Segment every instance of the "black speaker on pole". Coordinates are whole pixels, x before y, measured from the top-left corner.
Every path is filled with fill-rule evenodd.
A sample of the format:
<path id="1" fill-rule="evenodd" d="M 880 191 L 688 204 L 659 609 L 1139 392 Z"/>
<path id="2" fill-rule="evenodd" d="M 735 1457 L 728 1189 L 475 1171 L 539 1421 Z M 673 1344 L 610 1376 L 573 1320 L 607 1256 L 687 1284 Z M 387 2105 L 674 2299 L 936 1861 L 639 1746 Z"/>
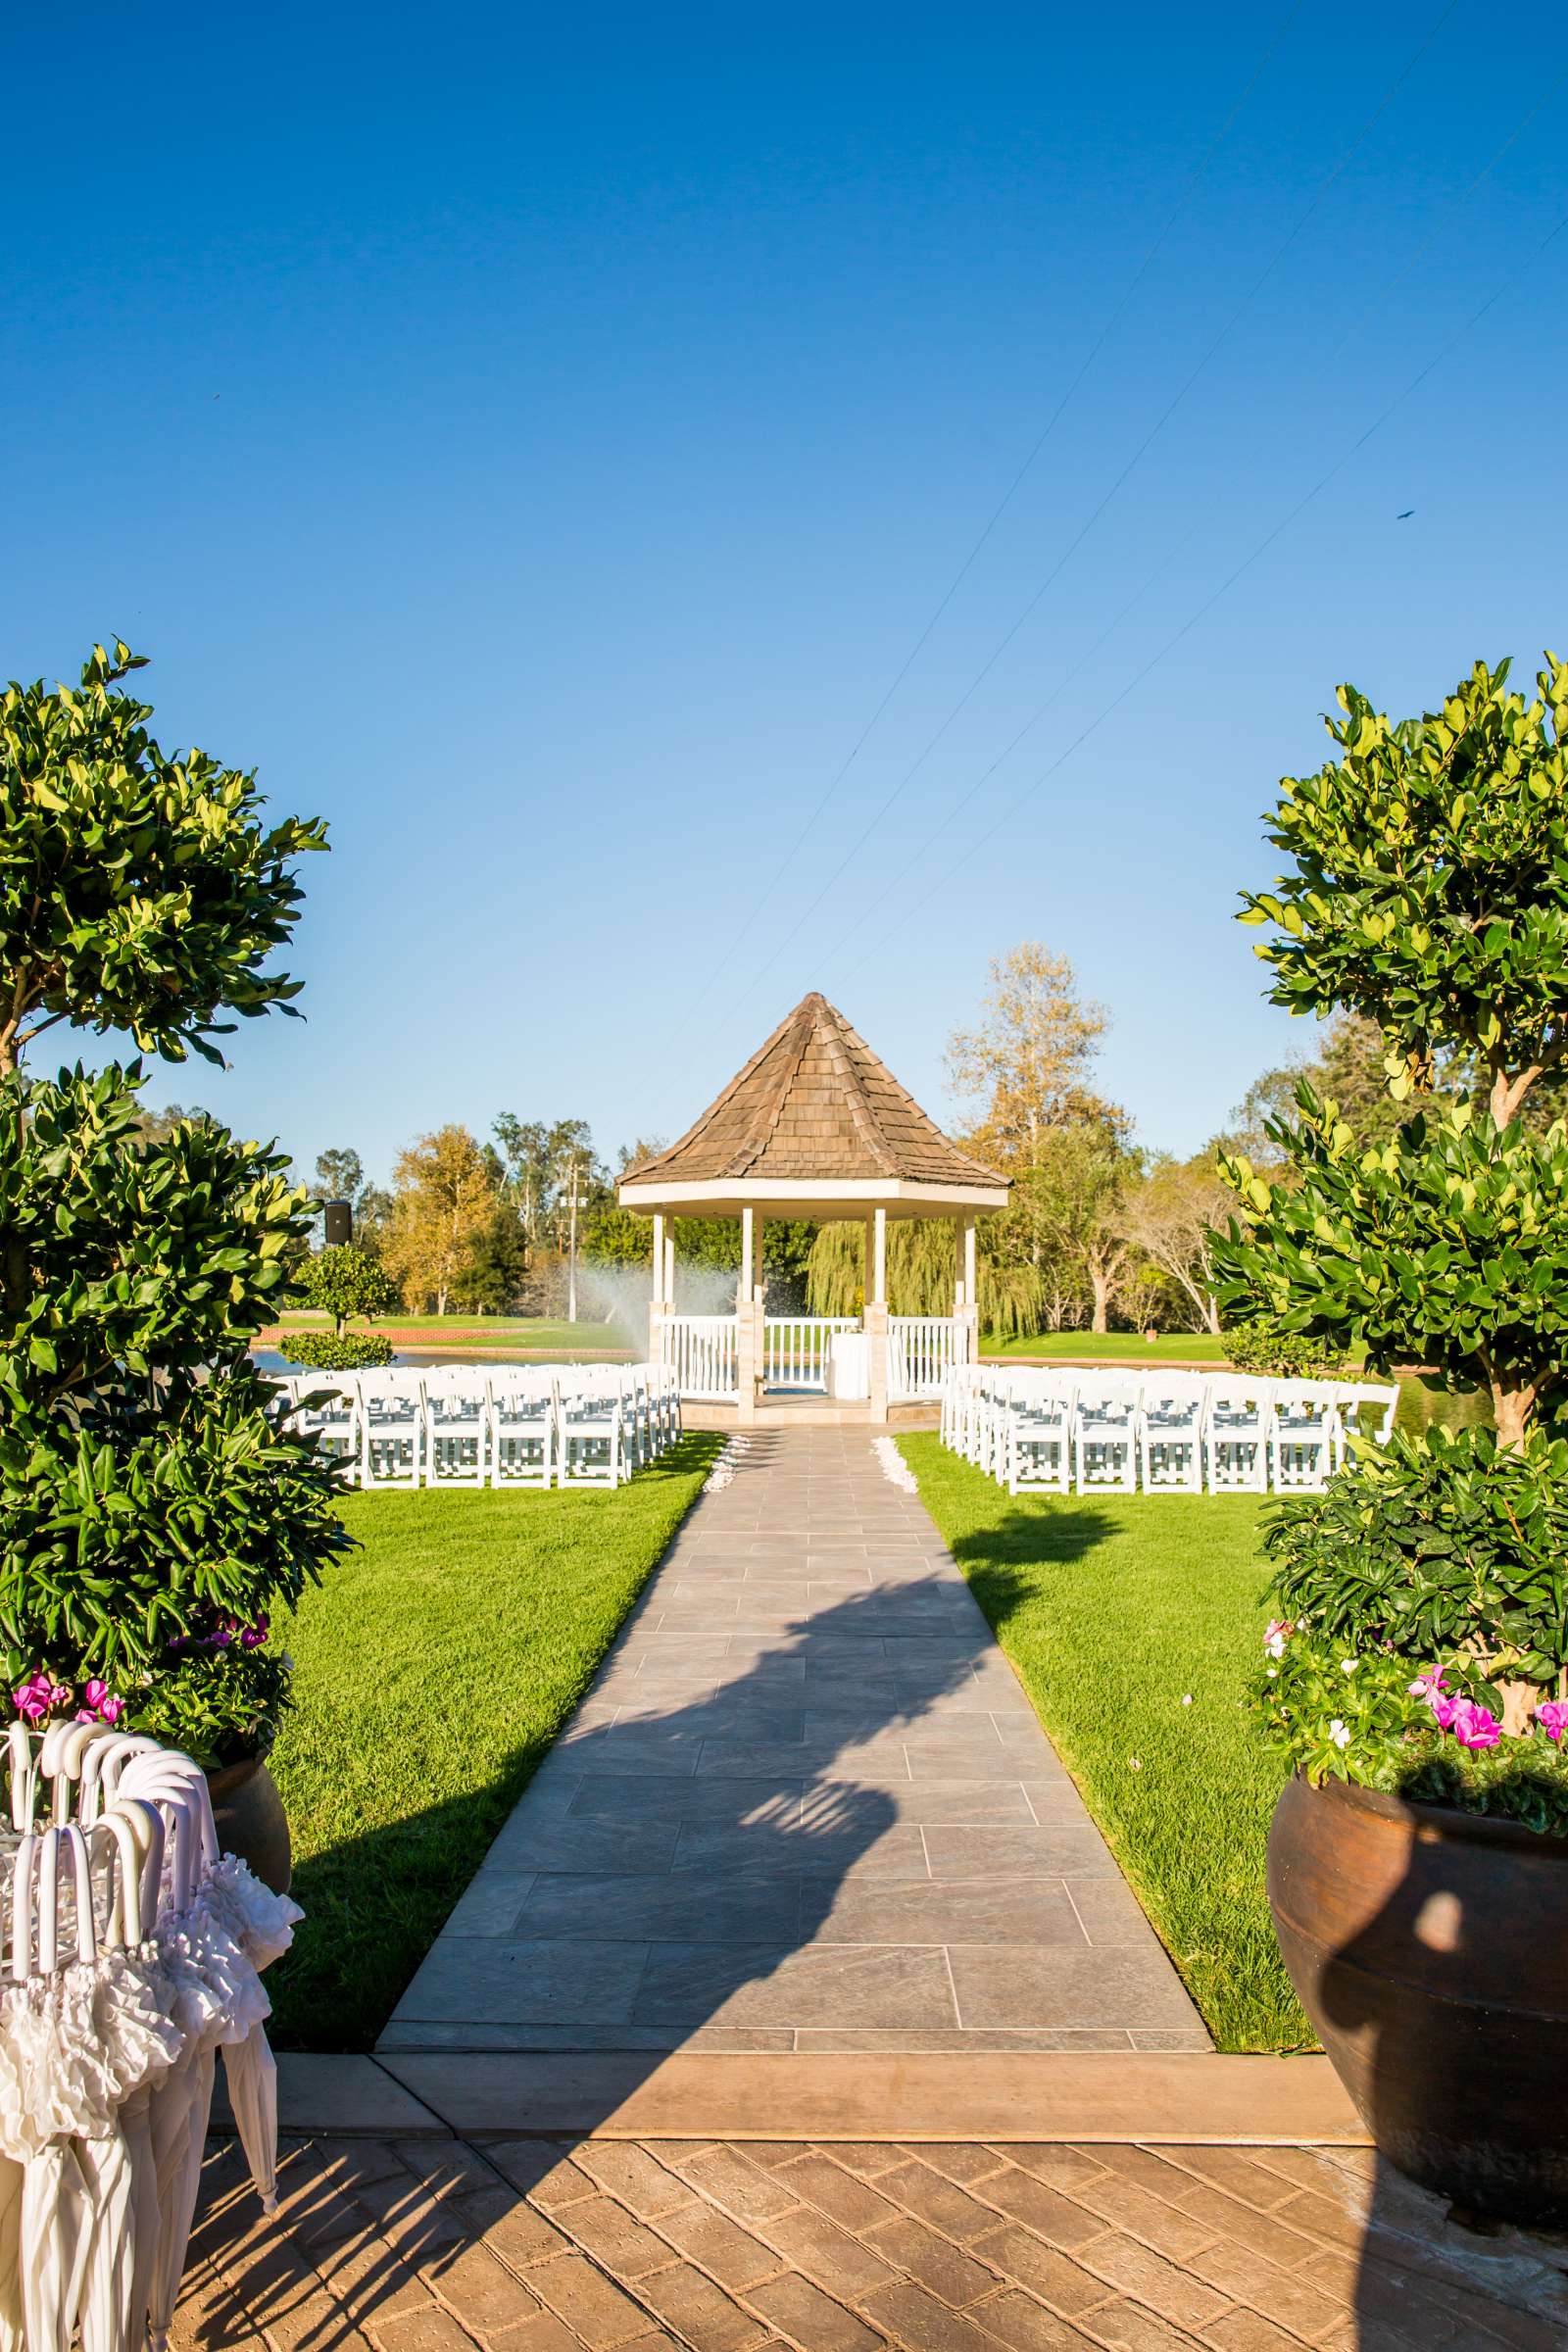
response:
<path id="1" fill-rule="evenodd" d="M 323 1239 L 325 1247 L 336 1247 L 351 1244 L 353 1237 L 353 1223 L 350 1202 L 340 1200 L 328 1200 L 323 1204 Z"/>

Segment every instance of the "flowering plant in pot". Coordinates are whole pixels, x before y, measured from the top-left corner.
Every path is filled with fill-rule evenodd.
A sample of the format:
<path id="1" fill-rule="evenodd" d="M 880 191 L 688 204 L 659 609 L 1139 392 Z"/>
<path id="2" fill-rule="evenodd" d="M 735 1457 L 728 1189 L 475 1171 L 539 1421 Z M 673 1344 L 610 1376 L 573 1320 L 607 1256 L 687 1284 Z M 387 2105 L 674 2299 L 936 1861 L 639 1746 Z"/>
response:
<path id="1" fill-rule="evenodd" d="M 1568 1449 L 1558 1431 L 1568 1355 L 1568 1134 L 1557 1115 L 1557 1075 L 1568 1046 L 1568 666 L 1548 655 L 1533 700 L 1507 690 L 1507 669 L 1478 665 L 1435 713 L 1394 725 L 1348 687 L 1330 725 L 1337 756 L 1313 777 L 1285 780 L 1270 836 L 1292 864 L 1270 892 L 1249 895 L 1242 919 L 1276 927 L 1258 951 L 1273 969 L 1273 1000 L 1303 1012 L 1348 1007 L 1382 1026 L 1391 1095 L 1428 1094 L 1436 1058 L 1463 1082 L 1455 1102 L 1417 1112 L 1386 1144 L 1363 1148 L 1332 1103 L 1300 1089 L 1298 1123 L 1270 1128 L 1287 1173 L 1270 1183 L 1240 1157 L 1224 1164 L 1239 1209 L 1216 1252 L 1224 1310 L 1348 1351 L 1359 1345 L 1374 1373 L 1412 1360 L 1448 1388 L 1479 1392 L 1492 1423 L 1360 1446 L 1324 1492 L 1280 1505 L 1267 1535 L 1276 1595 L 1260 1688 L 1268 1725 L 1296 1765 L 1270 1835 L 1270 1894 L 1286 1962 L 1311 2018 L 1384 2150 L 1413 2175 L 1478 2208 L 1544 2220 L 1568 2216 L 1568 2158 L 1540 2091 L 1568 2062 L 1568 1999 L 1556 1960 L 1568 1932 Z"/>
<path id="2" fill-rule="evenodd" d="M 247 1343 L 274 1314 L 307 1245 L 309 1208 L 276 1151 L 235 1138 L 204 1115 L 153 1133 L 139 1103 L 140 1062 L 33 1078 L 23 1064 L 28 1043 L 57 1026 L 129 1032 L 139 1050 L 180 1059 L 191 1049 L 215 1060 L 222 1010 L 255 1016 L 294 995 L 294 983 L 262 967 L 294 919 L 293 857 L 325 844 L 315 822 L 262 823 L 254 779 L 195 754 L 166 755 L 146 730 L 150 711 L 119 688 L 136 659 L 122 647 L 94 651 L 76 690 L 12 685 L 0 699 L 0 1671 L 16 1711 L 32 1725 L 83 1714 L 155 1735 L 232 1774 L 266 1754 L 287 1696 L 288 1661 L 269 1642 L 270 1622 L 344 1546 L 331 1465 L 278 1424 L 272 1386 L 252 1366 Z"/>

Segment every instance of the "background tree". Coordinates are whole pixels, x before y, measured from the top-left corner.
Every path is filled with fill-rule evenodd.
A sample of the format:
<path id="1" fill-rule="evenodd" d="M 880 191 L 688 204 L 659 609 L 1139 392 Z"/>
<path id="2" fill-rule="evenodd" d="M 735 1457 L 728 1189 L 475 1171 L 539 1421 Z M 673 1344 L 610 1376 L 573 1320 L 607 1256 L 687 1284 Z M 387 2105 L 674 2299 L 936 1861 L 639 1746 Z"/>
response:
<path id="1" fill-rule="evenodd" d="M 472 1247 L 490 1220 L 496 1201 L 495 1184 L 481 1147 L 466 1129 L 452 1123 L 422 1137 L 399 1155 L 394 1172 L 393 1208 L 381 1251 L 389 1271 L 400 1281 L 406 1305 L 417 1311 L 433 1300 L 435 1312 L 446 1314 L 455 1288 L 467 1265 Z"/>
<path id="2" fill-rule="evenodd" d="M 1042 1145 L 1036 1166 L 1013 1180 L 1019 1210 L 1030 1219 L 1037 1239 L 1037 1261 L 1042 1271 L 1055 1266 L 1088 1297 L 1090 1329 L 1104 1334 L 1135 1257 L 1124 1220 L 1129 1189 L 1136 1180 L 1139 1164 L 1110 1121 L 1080 1118 L 1055 1130 Z"/>
<path id="3" fill-rule="evenodd" d="M 1184 1162 L 1167 1155 L 1156 1158 L 1142 1178 L 1127 1189 L 1121 1211 L 1121 1229 L 1128 1243 L 1163 1280 L 1182 1306 L 1186 1326 L 1217 1335 L 1220 1325 L 1216 1297 L 1215 1224 L 1229 1213 L 1231 1197 L 1221 1175 L 1215 1152 L 1209 1150 Z"/>
<path id="4" fill-rule="evenodd" d="M 238 1142 L 210 1117 L 149 1119 L 136 1096 L 141 1070 L 116 1065 L 36 1082 L 18 1065 L 27 1042 L 61 1022 L 100 1033 L 121 1027 L 175 1059 L 222 1029 L 221 1012 L 259 1013 L 295 990 L 262 967 L 287 936 L 298 898 L 288 860 L 325 843 L 314 819 L 263 826 L 254 780 L 198 755 L 168 759 L 145 732 L 149 710 L 113 690 L 136 661 L 120 645 L 112 662 L 96 649 L 77 692 L 12 685 L 0 702 L 0 1670 L 12 1688 L 40 1670 L 69 1693 L 94 1677 L 109 1683 L 132 1724 L 214 1762 L 266 1743 L 287 1690 L 287 1662 L 266 1642 L 267 1620 L 345 1545 L 332 1471 L 309 1443 L 282 1433 L 246 1345 L 276 1312 L 307 1244 L 306 1205 L 277 1152 Z"/>
<path id="5" fill-rule="evenodd" d="M 473 1236 L 453 1288 L 453 1303 L 466 1312 L 504 1314 L 515 1311 L 527 1280 L 529 1265 L 528 1246 L 518 1211 L 507 1200 L 496 1197 L 487 1218 Z"/>
<path id="6" fill-rule="evenodd" d="M 978 1121 L 969 1132 L 976 1149 L 1006 1172 L 1036 1164 L 1046 1135 L 1054 1128 L 1100 1107 L 1088 1085 L 1089 1070 L 1108 1022 L 1102 1007 L 1081 1001 L 1070 961 L 1035 942 L 1026 942 L 992 960 L 981 1019 L 973 1029 L 956 1029 L 950 1037 L 947 1059 L 952 1092 L 977 1105 Z"/>
<path id="7" fill-rule="evenodd" d="M 212 1113 L 197 1105 L 186 1107 L 172 1102 L 160 1110 L 142 1106 L 138 1111 L 137 1134 L 143 1142 L 161 1142 L 183 1126 L 194 1123 L 217 1124 Z"/>

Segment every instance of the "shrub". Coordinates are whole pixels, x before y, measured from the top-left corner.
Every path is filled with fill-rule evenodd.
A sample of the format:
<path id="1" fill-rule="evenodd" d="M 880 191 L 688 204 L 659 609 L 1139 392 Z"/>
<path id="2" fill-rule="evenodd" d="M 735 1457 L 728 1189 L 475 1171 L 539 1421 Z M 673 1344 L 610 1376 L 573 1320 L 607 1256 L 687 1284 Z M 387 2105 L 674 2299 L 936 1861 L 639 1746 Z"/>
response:
<path id="1" fill-rule="evenodd" d="M 341 1336 L 317 1330 L 291 1329 L 284 1336 L 283 1346 L 289 1361 L 299 1366 L 326 1371 L 347 1371 L 388 1365 L 396 1353 L 391 1338 L 381 1333 L 349 1333 Z"/>
<path id="2" fill-rule="evenodd" d="M 1344 1355 L 1325 1340 L 1284 1330 L 1266 1318 L 1254 1318 L 1225 1330 L 1222 1337 L 1227 1359 L 1240 1372 L 1261 1377 L 1294 1378 L 1333 1378 L 1344 1370 Z"/>

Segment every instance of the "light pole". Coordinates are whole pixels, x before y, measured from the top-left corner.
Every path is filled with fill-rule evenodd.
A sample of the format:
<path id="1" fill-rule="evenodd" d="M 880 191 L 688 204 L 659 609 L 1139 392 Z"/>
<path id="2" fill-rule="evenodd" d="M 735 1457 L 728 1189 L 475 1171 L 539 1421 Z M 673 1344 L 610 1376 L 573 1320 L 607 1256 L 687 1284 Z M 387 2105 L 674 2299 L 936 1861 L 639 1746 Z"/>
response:
<path id="1" fill-rule="evenodd" d="M 578 1193 L 578 1161 L 575 1153 L 570 1163 L 570 1177 L 568 1244 L 568 1322 L 574 1324 L 577 1318 L 576 1276 L 577 1249 L 577 1214 L 579 1206 L 586 1204 L 584 1197 Z"/>

